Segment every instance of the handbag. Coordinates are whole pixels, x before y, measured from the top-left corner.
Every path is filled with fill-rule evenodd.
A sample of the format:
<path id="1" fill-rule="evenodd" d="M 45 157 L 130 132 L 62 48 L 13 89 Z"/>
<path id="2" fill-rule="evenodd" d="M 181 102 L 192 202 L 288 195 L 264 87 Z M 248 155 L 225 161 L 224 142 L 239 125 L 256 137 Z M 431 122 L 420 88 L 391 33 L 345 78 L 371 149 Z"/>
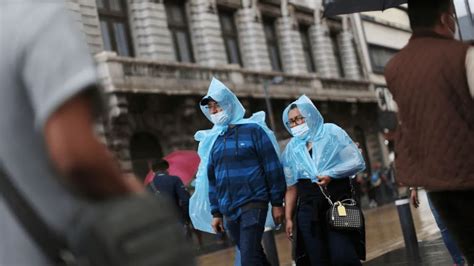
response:
<path id="1" fill-rule="evenodd" d="M 362 229 L 363 225 L 362 217 L 362 213 L 356 203 L 354 199 L 344 199 L 346 200 L 338 201 L 333 204 L 327 212 L 327 217 L 328 223 L 331 228 L 335 230 L 350 231 L 358 230 Z"/>
<path id="2" fill-rule="evenodd" d="M 45 222 L 28 200 L 4 172 L 0 168 L 0 191 L 10 209 L 22 226 L 46 257 L 55 265 L 104 266 L 137 266 L 160 265 L 174 265 L 181 266 L 194 265 L 192 248 L 185 241 L 183 231 L 177 220 L 172 203 L 165 199 L 148 194 L 144 195 L 131 195 L 94 203 L 78 211 L 74 220 L 64 234 L 59 234 Z"/>
<path id="3" fill-rule="evenodd" d="M 322 193 L 328 201 L 330 207 L 327 211 L 326 216 L 329 227 L 334 230 L 341 231 L 361 231 L 364 227 L 364 223 L 363 214 L 357 204 L 356 200 L 352 198 L 346 199 L 340 201 L 334 202 L 331 199 L 327 190 L 318 185 Z M 351 180 L 350 182 L 352 195 L 353 198 L 354 192 Z"/>

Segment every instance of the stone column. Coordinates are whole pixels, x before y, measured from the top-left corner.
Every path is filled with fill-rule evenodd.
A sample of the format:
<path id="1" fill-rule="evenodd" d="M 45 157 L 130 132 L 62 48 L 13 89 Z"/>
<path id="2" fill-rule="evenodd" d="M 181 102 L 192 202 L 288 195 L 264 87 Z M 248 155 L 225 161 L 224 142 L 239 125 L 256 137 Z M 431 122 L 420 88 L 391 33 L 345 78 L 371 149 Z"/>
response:
<path id="1" fill-rule="evenodd" d="M 307 73 L 307 69 L 304 55 L 301 37 L 298 28 L 297 22 L 294 16 L 293 7 L 288 5 L 288 0 L 281 0 L 282 17 L 277 20 L 277 31 L 280 51 L 284 72 L 295 74 L 303 73 Z"/>
<path id="2" fill-rule="evenodd" d="M 349 18 L 346 16 L 344 16 L 342 21 L 343 29 L 341 33 L 339 34 L 338 39 L 339 46 L 341 53 L 341 58 L 343 63 L 342 66 L 345 74 L 345 78 L 355 80 L 361 79 L 361 74 L 357 60 L 357 56 L 356 51 L 354 46 L 355 44 L 352 33 L 349 28 Z"/>
<path id="3" fill-rule="evenodd" d="M 103 130 L 108 148 L 112 151 L 115 157 L 118 161 L 123 172 L 133 172 L 130 155 L 130 143 L 131 133 L 128 114 L 128 102 L 126 96 L 113 93 L 107 95 L 106 100 L 107 108 L 108 110 L 104 119 L 104 126 Z"/>
<path id="4" fill-rule="evenodd" d="M 114 52 L 107 52 L 105 51 L 96 55 L 95 59 L 97 63 L 97 67 L 100 86 L 102 90 L 104 108 L 104 112 L 97 123 L 96 130 L 97 134 L 112 152 L 119 162 L 123 171 L 128 172 L 132 172 L 132 167 L 130 159 L 129 145 L 131 134 L 128 101 L 125 95 L 112 92 L 115 89 L 112 80 L 119 82 L 123 81 L 124 75 L 121 63 L 113 62 L 108 62 L 108 59 L 118 55 Z"/>
<path id="5" fill-rule="evenodd" d="M 339 76 L 337 64 L 336 57 L 334 53 L 333 46 L 329 34 L 329 28 L 325 21 L 321 21 L 321 12 L 319 8 L 316 8 L 314 13 L 315 23 L 314 25 L 310 27 L 310 38 L 311 44 L 313 51 L 314 61 L 316 65 L 316 68 L 320 76 L 326 78 L 338 78 Z"/>
<path id="6" fill-rule="evenodd" d="M 82 20 L 80 6 L 78 2 L 80 0 L 66 0 L 65 3 L 66 8 L 71 12 L 71 16 L 73 17 L 74 21 L 76 21 L 78 25 L 78 28 L 83 32 L 84 32 L 84 28 Z"/>
<path id="7" fill-rule="evenodd" d="M 190 29 L 194 51 L 197 63 L 208 66 L 214 66 L 227 64 L 227 60 L 226 53 L 222 36 L 221 26 L 217 12 L 216 4 L 215 0 L 189 0 L 188 5 Z"/>
<path id="8" fill-rule="evenodd" d="M 129 21 L 136 57 L 148 59 L 171 61 L 175 59 L 172 39 L 167 24 L 167 18 L 164 4 L 162 0 L 128 0 L 129 14 Z"/>
<path id="9" fill-rule="evenodd" d="M 80 30 L 84 33 L 84 37 L 89 47 L 91 54 L 95 54 L 103 51 L 103 42 L 100 29 L 99 19 L 97 7 L 95 0 L 67 0 L 66 3 L 67 8 L 72 12 L 74 18 L 78 23 Z"/>
<path id="10" fill-rule="evenodd" d="M 257 0 L 242 0 L 242 8 L 237 13 L 237 27 L 239 34 L 239 43 L 241 50 L 243 63 L 245 68 L 260 71 L 271 71 L 271 65 L 262 24 L 261 19 L 261 15 L 257 6 Z"/>

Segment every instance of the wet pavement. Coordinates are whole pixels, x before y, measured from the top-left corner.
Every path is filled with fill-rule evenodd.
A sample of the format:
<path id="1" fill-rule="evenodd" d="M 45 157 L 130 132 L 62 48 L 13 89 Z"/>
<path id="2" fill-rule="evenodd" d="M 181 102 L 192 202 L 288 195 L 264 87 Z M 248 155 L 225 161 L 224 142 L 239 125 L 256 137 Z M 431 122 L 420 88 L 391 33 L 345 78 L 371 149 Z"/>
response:
<path id="1" fill-rule="evenodd" d="M 388 204 L 381 207 L 365 210 L 364 213 L 366 220 L 366 232 L 367 262 L 363 265 L 407 265 L 408 261 L 404 252 L 404 242 L 397 209 L 394 204 Z M 419 191 L 420 205 L 418 209 L 411 208 L 418 239 L 420 242 L 420 254 L 426 261 L 422 264 L 416 265 L 452 265 L 449 255 L 440 238 L 440 234 L 430 210 L 428 204 L 424 191 Z M 228 248 L 210 253 L 198 257 L 198 265 L 203 266 L 233 266 L 234 248 Z M 290 243 L 282 231 L 276 234 L 276 240 L 280 264 L 282 266 L 291 265 L 291 250 Z M 434 264 L 430 264 L 431 261 L 439 263 Z"/>
<path id="2" fill-rule="evenodd" d="M 405 248 L 403 247 L 387 253 L 381 256 L 367 262 L 363 265 L 370 266 L 376 266 L 381 265 L 388 266 L 417 265 L 428 266 L 449 265 L 453 265 L 453 261 L 452 261 L 448 252 L 441 238 L 429 241 L 425 241 L 419 242 L 419 251 L 420 259 L 418 260 L 411 259 L 407 253 Z"/>

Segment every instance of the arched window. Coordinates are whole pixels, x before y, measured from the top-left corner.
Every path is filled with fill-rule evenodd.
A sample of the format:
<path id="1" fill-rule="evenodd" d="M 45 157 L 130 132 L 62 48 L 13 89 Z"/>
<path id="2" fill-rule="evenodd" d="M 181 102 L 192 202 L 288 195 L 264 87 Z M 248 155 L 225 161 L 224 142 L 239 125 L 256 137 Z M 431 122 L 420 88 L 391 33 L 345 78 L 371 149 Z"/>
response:
<path id="1" fill-rule="evenodd" d="M 161 146 L 157 138 L 151 134 L 145 132 L 141 132 L 133 135 L 130 141 L 130 153 L 133 170 L 134 174 L 143 181 L 150 169 L 150 165 L 153 160 L 163 157 Z"/>

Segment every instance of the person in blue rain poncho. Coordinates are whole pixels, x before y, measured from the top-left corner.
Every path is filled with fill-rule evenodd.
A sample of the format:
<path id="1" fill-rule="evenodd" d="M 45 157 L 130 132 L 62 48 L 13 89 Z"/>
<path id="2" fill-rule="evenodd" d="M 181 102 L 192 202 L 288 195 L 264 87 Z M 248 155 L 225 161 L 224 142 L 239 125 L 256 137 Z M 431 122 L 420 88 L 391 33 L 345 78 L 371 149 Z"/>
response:
<path id="1" fill-rule="evenodd" d="M 295 260 L 298 265 L 361 265 L 360 259 L 365 259 L 365 232 L 341 232 L 329 230 L 325 215 L 330 206 L 320 188 L 324 189 L 333 202 L 353 197 L 352 192 L 351 178 L 359 172 L 365 169 L 365 163 L 357 147 L 344 130 L 334 124 L 325 123 L 322 116 L 309 98 L 304 95 L 287 107 L 283 113 L 283 121 L 287 130 L 293 136 L 282 155 L 282 160 L 287 186 L 285 201 L 286 232 L 289 239 L 295 242 Z"/>
<path id="2" fill-rule="evenodd" d="M 241 265 L 246 266 L 269 265 L 262 248 L 261 241 L 266 220 L 272 220 L 267 218 L 268 203 L 272 204 L 271 211 L 275 224 L 281 224 L 284 218 L 283 203 L 286 188 L 283 170 L 280 162 L 278 146 L 274 135 L 265 124 L 265 112 L 258 112 L 250 118 L 244 119 L 245 110 L 235 95 L 222 83 L 214 78 L 209 87 L 208 93 L 200 102 L 202 112 L 214 125 L 212 129 L 197 132 L 195 138 L 199 142 L 198 153 L 201 159 L 196 181 L 196 189 L 190 201 L 190 216 L 194 225 L 197 229 L 209 232 L 224 232 L 224 225 L 240 250 Z"/>

